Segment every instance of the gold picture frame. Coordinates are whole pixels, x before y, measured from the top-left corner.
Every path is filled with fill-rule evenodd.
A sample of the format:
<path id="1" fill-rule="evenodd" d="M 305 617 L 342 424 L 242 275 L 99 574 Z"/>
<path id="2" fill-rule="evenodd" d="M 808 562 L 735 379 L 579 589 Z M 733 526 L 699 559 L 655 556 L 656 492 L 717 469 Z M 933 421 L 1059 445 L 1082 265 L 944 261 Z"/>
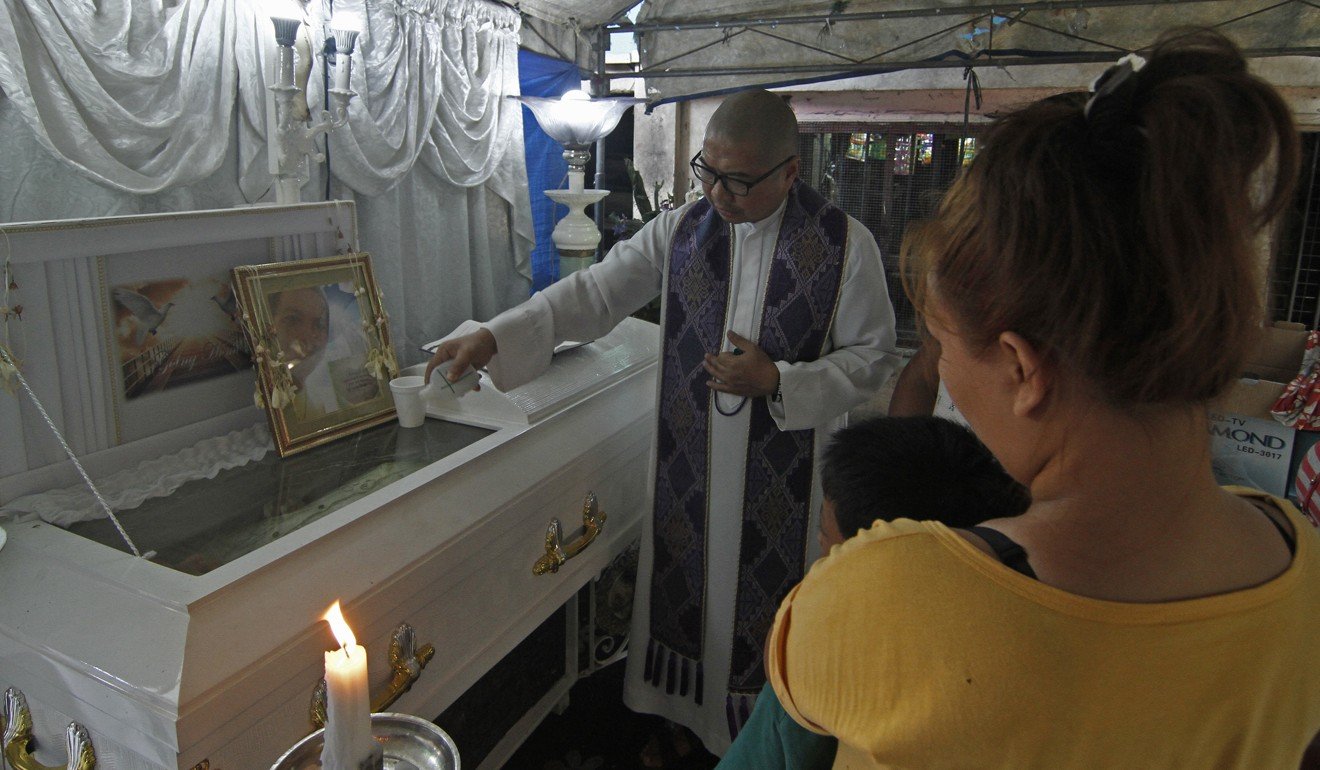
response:
<path id="1" fill-rule="evenodd" d="M 283 458 L 390 420 L 396 415 L 388 382 L 399 372 L 385 312 L 368 253 L 351 253 L 343 256 L 270 264 L 240 266 L 233 269 L 233 283 L 240 319 L 249 343 L 257 376 L 255 400 L 266 412 L 277 451 Z"/>

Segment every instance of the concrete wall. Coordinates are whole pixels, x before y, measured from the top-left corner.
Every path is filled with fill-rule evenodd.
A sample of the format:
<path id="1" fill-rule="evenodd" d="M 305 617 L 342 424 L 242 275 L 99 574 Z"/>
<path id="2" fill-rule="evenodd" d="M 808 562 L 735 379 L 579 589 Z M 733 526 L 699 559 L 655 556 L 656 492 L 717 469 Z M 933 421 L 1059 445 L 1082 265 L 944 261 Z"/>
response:
<path id="1" fill-rule="evenodd" d="M 649 187 L 660 180 L 676 202 L 681 203 L 694 184 L 687 162 L 700 150 L 705 126 L 722 98 L 707 98 L 656 107 L 649 116 L 639 109 L 634 111 L 635 128 L 634 141 L 634 164 Z"/>

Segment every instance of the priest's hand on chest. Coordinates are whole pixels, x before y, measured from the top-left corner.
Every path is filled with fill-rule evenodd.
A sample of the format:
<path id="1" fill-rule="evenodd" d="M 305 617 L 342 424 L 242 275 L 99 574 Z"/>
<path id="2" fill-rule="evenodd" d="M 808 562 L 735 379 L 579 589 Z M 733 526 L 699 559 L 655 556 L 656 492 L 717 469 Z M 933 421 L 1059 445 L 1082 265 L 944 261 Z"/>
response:
<path id="1" fill-rule="evenodd" d="M 771 396 L 776 393 L 779 383 L 779 371 L 775 364 L 756 344 L 742 336 L 730 331 L 727 336 L 734 349 L 717 354 L 706 354 L 703 365 L 712 378 L 706 384 L 713 390 L 738 396 Z"/>

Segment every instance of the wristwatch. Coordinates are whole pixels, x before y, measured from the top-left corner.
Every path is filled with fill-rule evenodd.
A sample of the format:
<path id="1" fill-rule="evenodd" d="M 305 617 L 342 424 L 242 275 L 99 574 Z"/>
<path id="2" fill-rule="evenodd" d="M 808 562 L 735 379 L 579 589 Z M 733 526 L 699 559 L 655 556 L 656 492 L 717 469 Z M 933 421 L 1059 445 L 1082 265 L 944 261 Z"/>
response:
<path id="1" fill-rule="evenodd" d="M 783 398 L 782 391 L 782 376 L 777 384 L 775 392 L 771 398 L 771 401 L 775 403 L 781 403 Z"/>

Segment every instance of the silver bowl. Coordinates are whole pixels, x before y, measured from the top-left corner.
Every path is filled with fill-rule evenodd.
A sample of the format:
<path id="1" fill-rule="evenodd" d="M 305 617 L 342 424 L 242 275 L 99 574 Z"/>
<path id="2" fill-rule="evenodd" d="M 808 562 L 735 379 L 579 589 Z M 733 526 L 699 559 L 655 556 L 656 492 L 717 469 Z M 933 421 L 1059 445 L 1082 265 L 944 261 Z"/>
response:
<path id="1" fill-rule="evenodd" d="M 382 746 L 384 758 L 383 770 L 461 770 L 459 753 L 452 739 L 436 725 L 423 719 L 402 713 L 380 712 L 371 715 L 373 736 Z M 288 750 L 271 766 L 270 770 L 311 770 L 321 767 L 320 761 L 324 731 L 323 727 L 304 738 Z"/>

